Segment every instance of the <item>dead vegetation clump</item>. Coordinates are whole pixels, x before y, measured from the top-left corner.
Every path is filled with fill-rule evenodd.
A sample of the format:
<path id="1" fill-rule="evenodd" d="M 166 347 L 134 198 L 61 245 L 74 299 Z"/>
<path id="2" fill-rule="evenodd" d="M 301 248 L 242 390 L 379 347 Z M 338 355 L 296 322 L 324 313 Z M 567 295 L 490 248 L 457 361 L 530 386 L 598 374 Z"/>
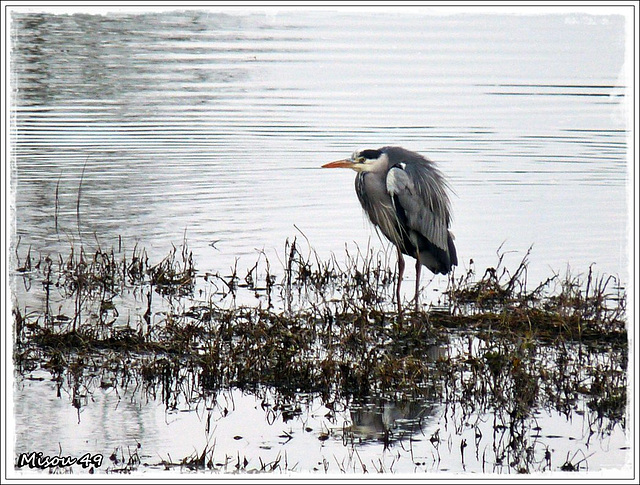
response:
<path id="1" fill-rule="evenodd" d="M 473 269 L 458 278 L 453 278 L 447 291 L 454 317 L 451 321 L 456 321 L 471 328 L 486 328 L 524 333 L 544 341 L 553 341 L 558 338 L 581 342 L 612 342 L 622 345 L 627 344 L 626 321 L 626 294 L 618 278 L 611 276 L 595 276 L 591 265 L 587 276 L 567 274 L 563 278 L 556 273 L 532 289 L 528 289 L 527 270 L 531 247 L 513 273 L 502 265 L 504 254 L 498 254 L 498 263 L 496 267 L 487 268 L 480 280 L 475 281 Z"/>

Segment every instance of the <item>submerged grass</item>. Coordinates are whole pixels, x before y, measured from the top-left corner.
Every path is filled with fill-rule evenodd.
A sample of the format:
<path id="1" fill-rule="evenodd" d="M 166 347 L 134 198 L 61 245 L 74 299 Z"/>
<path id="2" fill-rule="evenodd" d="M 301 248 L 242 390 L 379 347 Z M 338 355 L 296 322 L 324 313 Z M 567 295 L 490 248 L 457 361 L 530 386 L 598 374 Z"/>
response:
<path id="1" fill-rule="evenodd" d="M 69 388 L 73 403 L 79 410 L 94 388 L 142 389 L 153 399 L 161 397 L 167 408 L 177 407 L 181 397 L 189 403 L 228 388 L 277 390 L 290 413 L 301 393 L 319 395 L 330 410 L 334 403 L 382 396 L 402 400 L 425 398 L 461 408 L 464 419 L 480 412 L 494 412 L 513 435 L 504 452 L 513 470 L 529 472 L 535 465 L 528 461 L 523 423 L 539 408 L 550 408 L 570 415 L 579 399 L 585 399 L 600 423 L 601 432 L 617 424 L 625 425 L 627 348 L 625 292 L 616 278 L 596 276 L 590 267 L 587 276 L 555 275 L 530 290 L 526 279 L 529 251 L 514 272 L 505 268 L 500 254 L 495 268 L 488 268 L 478 280 L 473 270 L 451 279 L 437 306 L 398 313 L 392 303 L 394 273 L 385 253 L 370 250 L 347 252 L 343 263 L 334 257 L 324 260 L 294 239 L 285 243 L 281 273 L 274 273 L 266 255 L 260 252 L 256 264 L 243 275 L 234 267 L 231 275 L 198 274 L 186 241 L 153 266 L 144 249 L 87 251 L 72 247 L 66 256 L 34 258 L 29 249 L 23 261 L 17 259 L 17 275 L 42 298 L 38 310 L 14 303 L 15 365 L 24 376 L 39 368 L 50 370 L 60 387 Z M 214 466 L 207 449 L 180 462 L 185 468 Z M 253 305 L 236 303 L 240 292 L 252 292 L 258 297 Z M 264 465 L 262 471 L 281 466 L 281 462 Z M 462 342 L 455 351 L 450 346 L 452 341 Z"/>

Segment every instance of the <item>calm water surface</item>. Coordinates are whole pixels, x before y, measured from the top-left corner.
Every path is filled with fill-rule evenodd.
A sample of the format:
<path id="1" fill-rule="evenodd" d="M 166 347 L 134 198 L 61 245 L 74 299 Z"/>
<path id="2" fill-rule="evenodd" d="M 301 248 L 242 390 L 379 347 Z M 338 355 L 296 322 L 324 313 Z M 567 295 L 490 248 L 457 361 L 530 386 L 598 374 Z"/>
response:
<path id="1" fill-rule="evenodd" d="M 200 274 L 251 267 L 262 249 L 276 263 L 288 238 L 305 235 L 320 256 L 343 255 L 345 245 L 385 247 L 366 222 L 353 189 L 354 173 L 319 169 L 323 163 L 349 155 L 355 148 L 402 145 L 435 159 L 452 185 L 453 225 L 462 271 L 496 265 L 498 248 L 507 253 L 506 264 L 517 264 L 533 244 L 528 278 L 536 283 L 557 272 L 585 273 L 592 262 L 596 272 L 618 275 L 628 281 L 628 158 L 625 89 L 625 18 L 612 10 L 598 15 L 522 12 L 523 15 L 410 12 L 270 11 L 259 13 L 205 11 L 66 15 L 14 12 L 12 20 L 12 184 L 15 206 L 15 233 L 22 258 L 27 248 L 40 254 L 67 253 L 72 245 L 144 247 L 155 262 L 186 238 Z M 45 432 L 74 450 L 85 447 L 84 423 L 105 428 L 107 448 L 142 439 L 156 454 L 169 452 L 176 427 L 204 418 L 196 413 L 167 414 L 161 402 L 118 404 L 108 392 L 86 406 L 84 419 L 44 381 L 20 381 L 15 390 L 17 449 L 32 449 Z M 251 417 L 254 397 L 232 398 Z M 619 450 L 626 438 L 619 429 L 608 449 Z M 122 436 L 119 423 L 137 423 L 132 436 Z M 262 445 L 278 450 L 278 439 L 268 436 Z M 428 288 L 444 288 L 447 278 L 435 278 Z M 605 455 L 615 464 L 624 463 L 626 454 Z M 321 416 L 320 404 L 312 401 L 309 409 Z M 456 456 L 455 464 L 439 465 L 439 469 L 461 468 Z M 324 446 L 315 436 L 308 446 Z M 303 471 L 319 465 L 303 462 Z M 435 412 L 436 424 L 446 414 Z"/>

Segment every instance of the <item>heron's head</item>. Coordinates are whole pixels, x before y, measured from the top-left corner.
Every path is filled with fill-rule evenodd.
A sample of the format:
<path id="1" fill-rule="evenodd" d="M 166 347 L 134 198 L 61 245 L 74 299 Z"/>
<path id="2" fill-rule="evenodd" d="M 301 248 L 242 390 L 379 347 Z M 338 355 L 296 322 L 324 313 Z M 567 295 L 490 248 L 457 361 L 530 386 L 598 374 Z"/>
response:
<path id="1" fill-rule="evenodd" d="M 328 163 L 322 166 L 322 168 L 350 168 L 358 172 L 372 172 L 387 171 L 389 159 L 387 154 L 382 149 L 366 149 L 364 150 L 359 150 L 354 152 L 350 158 L 336 161 Z"/>

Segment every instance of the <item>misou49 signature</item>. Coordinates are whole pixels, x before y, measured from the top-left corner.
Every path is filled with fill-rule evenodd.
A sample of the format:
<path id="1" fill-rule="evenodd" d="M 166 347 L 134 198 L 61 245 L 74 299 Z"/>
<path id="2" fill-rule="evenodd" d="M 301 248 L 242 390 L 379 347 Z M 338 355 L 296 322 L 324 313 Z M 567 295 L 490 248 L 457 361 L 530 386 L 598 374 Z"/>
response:
<path id="1" fill-rule="evenodd" d="M 18 455 L 16 467 L 21 468 L 27 466 L 30 468 L 37 468 L 41 469 L 70 467 L 77 464 L 85 468 L 92 467 L 99 468 L 103 462 L 103 455 L 99 454 L 84 453 L 81 457 L 63 456 L 51 456 L 45 455 L 41 452 L 31 452 L 29 453 L 22 453 Z"/>

